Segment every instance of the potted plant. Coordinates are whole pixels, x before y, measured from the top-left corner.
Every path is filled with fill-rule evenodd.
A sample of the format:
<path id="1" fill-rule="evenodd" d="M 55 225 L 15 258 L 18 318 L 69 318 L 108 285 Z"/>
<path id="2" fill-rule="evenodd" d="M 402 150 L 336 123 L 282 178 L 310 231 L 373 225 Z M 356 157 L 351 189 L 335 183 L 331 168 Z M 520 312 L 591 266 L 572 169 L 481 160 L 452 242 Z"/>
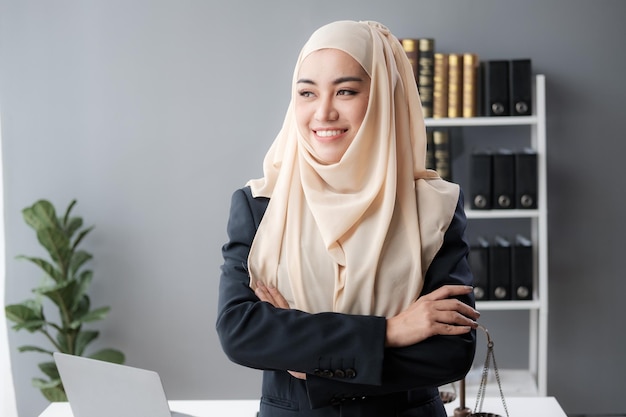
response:
<path id="1" fill-rule="evenodd" d="M 111 307 L 92 308 L 87 292 L 92 281 L 93 271 L 85 268 L 85 264 L 92 258 L 91 254 L 78 247 L 94 226 L 83 228 L 83 221 L 81 217 L 71 217 L 71 211 L 77 200 L 71 202 L 63 217 L 58 217 L 54 207 L 48 200 L 40 200 L 22 210 L 24 221 L 36 231 L 37 239 L 49 254 L 50 260 L 21 255 L 17 259 L 25 259 L 37 265 L 45 274 L 37 286 L 32 289 L 35 296 L 20 303 L 6 306 L 5 309 L 7 318 L 14 323 L 12 328 L 17 331 L 24 329 L 32 333 L 41 333 L 47 338 L 51 346 L 47 348 L 29 345 L 18 347 L 19 352 L 39 352 L 50 356 L 55 351 L 117 363 L 123 363 L 125 358 L 121 351 L 113 349 L 104 349 L 85 355 L 86 347 L 100 335 L 98 331 L 84 328 L 84 324 L 104 319 Z M 41 390 L 42 394 L 50 401 L 67 401 L 55 362 L 50 360 L 39 363 L 39 368 L 47 378 L 32 378 L 33 385 Z M 48 299 L 58 310 L 58 318 L 51 318 L 49 311 L 44 312 L 44 299 Z"/>

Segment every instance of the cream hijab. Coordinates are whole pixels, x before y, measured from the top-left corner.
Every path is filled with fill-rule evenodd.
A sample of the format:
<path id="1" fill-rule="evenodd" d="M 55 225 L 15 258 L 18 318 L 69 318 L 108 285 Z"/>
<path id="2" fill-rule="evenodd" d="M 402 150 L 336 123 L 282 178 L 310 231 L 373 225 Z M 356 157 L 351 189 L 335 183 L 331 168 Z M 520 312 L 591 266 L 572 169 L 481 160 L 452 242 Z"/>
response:
<path id="1" fill-rule="evenodd" d="M 302 49 L 294 71 L 291 100 L 283 126 L 264 159 L 264 178 L 249 181 L 253 196 L 270 197 L 270 202 L 253 241 L 248 261 L 251 288 L 255 288 L 257 280 L 276 286 L 287 299 L 291 307 L 313 313 L 330 311 L 354 314 L 369 314 L 390 317 L 400 312 L 418 297 L 423 286 L 424 274 L 440 247 L 455 210 L 459 195 L 459 186 L 441 180 L 435 172 L 425 169 L 426 135 L 421 106 L 411 66 L 399 41 L 381 23 L 340 21 L 323 26 L 314 33 Z M 294 112 L 295 86 L 301 63 L 311 52 L 327 48 L 335 48 L 346 52 L 361 64 L 371 78 L 368 109 L 359 131 L 340 161 L 333 164 L 321 164 L 298 130 Z"/>

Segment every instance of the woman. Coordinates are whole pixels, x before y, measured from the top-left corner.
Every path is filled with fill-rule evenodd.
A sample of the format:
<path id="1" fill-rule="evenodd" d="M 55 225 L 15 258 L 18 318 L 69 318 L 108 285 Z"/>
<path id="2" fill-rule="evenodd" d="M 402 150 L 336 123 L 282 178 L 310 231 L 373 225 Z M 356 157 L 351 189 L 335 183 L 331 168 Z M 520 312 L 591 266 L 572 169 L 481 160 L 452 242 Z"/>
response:
<path id="1" fill-rule="evenodd" d="M 225 353 L 237 364 L 264 370 L 260 416 L 446 416 L 436 387 L 463 378 L 474 357 L 477 311 L 473 309 L 472 278 L 466 259 L 468 247 L 464 238 L 465 218 L 459 186 L 441 180 L 436 173 L 425 169 L 425 126 L 411 66 L 398 40 L 381 23 L 340 21 L 319 28 L 302 49 L 294 72 L 291 102 L 282 128 L 264 159 L 264 178 L 253 180 L 233 195 L 220 283 L 217 329 Z"/>

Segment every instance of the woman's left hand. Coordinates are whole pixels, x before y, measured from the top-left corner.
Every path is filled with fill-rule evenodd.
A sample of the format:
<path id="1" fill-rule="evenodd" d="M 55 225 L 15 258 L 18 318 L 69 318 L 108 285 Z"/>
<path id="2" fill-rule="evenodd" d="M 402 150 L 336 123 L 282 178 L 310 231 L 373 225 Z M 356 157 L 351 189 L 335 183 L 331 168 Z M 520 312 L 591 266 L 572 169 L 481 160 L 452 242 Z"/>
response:
<path id="1" fill-rule="evenodd" d="M 278 289 L 271 285 L 267 286 L 262 282 L 258 280 L 257 287 L 255 293 L 260 300 L 267 302 L 278 308 L 288 309 L 290 308 L 286 300 L 278 290 Z"/>
<path id="2" fill-rule="evenodd" d="M 289 309 L 290 308 L 286 300 L 278 290 L 278 289 L 273 286 L 267 286 L 260 281 L 258 281 L 255 293 L 260 300 L 269 303 L 277 308 Z M 292 376 L 299 379 L 306 380 L 306 373 L 293 371 L 288 371 Z"/>

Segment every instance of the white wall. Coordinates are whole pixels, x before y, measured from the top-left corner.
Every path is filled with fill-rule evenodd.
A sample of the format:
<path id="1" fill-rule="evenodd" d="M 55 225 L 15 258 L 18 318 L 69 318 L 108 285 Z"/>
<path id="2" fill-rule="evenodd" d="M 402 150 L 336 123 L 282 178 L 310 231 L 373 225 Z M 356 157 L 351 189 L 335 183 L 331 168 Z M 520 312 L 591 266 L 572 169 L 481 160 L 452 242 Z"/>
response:
<path id="1" fill-rule="evenodd" d="M 10 357 L 10 351 L 8 339 L 8 327 L 4 309 L 0 313 L 0 405 L 0 412 L 3 417 L 17 417 L 17 410 Z M 0 219 L 0 299 L 3 303 L 5 299 L 6 264 L 5 253 L 4 226 L 3 181 L 1 181 L 2 175 L 0 172 L 0 214 L 2 217 Z M 1 142 L 1 121 L 0 119 L 0 144 Z"/>
<path id="2" fill-rule="evenodd" d="M 623 405 L 616 392 L 626 373 L 623 332 L 595 325 L 623 315 L 619 306 L 626 286 L 620 259 L 626 224 L 620 220 L 625 204 L 621 179 L 624 173 L 623 104 L 626 94 L 626 57 L 624 51 L 626 3 L 620 1 L 514 0 L 399 0 L 392 2 L 366 0 L 270 1 L 131 0 L 0 0 L 0 109 L 2 118 L 6 211 L 7 303 L 25 300 L 40 276 L 34 266 L 14 259 L 17 254 L 42 254 L 31 230 L 22 222 L 20 210 L 40 198 L 48 198 L 63 210 L 72 198 L 79 199 L 75 211 L 96 227 L 85 244 L 94 256 L 93 303 L 112 306 L 110 317 L 96 325 L 102 332 L 97 345 L 123 349 L 131 365 L 158 370 L 172 399 L 249 398 L 258 396 L 259 373 L 230 364 L 222 353 L 214 331 L 216 290 L 230 194 L 248 179 L 260 175 L 262 157 L 279 128 L 288 100 L 291 73 L 299 48 L 314 28 L 336 19 L 380 20 L 401 37 L 433 36 L 440 51 L 475 51 L 484 59 L 531 57 L 536 71 L 547 76 L 551 304 L 550 315 L 549 393 L 556 396 L 569 414 L 624 412 Z M 30 382 L 42 357 L 32 353 L 17 354 L 17 345 L 43 343 L 28 333 L 9 333 L 20 417 L 36 416 L 47 404 Z"/>

